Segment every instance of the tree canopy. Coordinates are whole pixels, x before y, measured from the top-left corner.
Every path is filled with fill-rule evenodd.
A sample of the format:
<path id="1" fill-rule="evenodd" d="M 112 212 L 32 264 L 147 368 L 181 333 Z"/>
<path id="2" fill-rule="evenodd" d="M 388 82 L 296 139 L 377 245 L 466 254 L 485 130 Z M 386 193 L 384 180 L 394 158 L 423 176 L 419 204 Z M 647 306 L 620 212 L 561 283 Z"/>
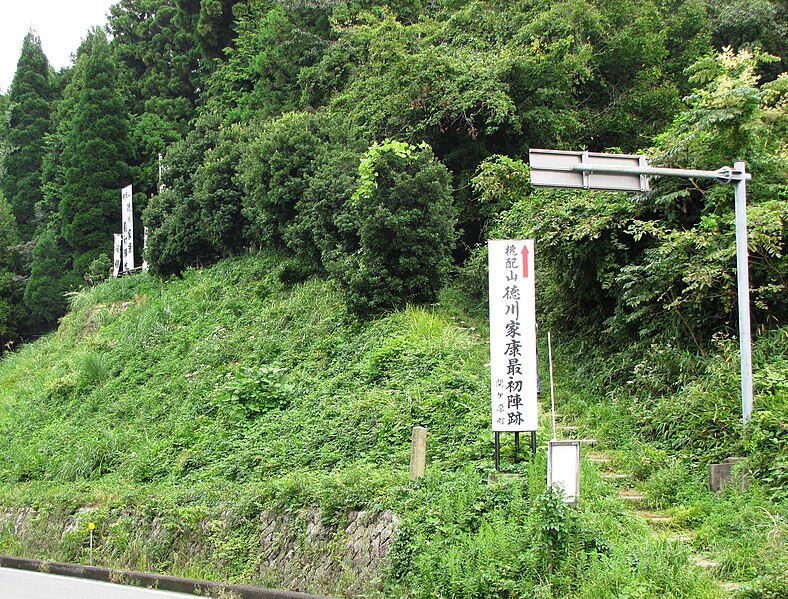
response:
<path id="1" fill-rule="evenodd" d="M 648 153 L 664 164 L 722 164 L 745 159 L 753 170 L 752 251 L 758 318 L 782 318 L 782 156 L 786 10 L 773 0 L 607 2 L 600 0 L 317 1 L 123 0 L 112 6 L 106 31 L 90 30 L 76 54 L 75 65 L 54 74 L 33 32 L 25 40 L 14 85 L 0 105 L 5 112 L 0 186 L 13 209 L 20 236 L 12 249 L 17 285 L 36 285 L 36 260 L 60 259 L 68 289 L 110 252 L 112 236 L 119 228 L 119 189 L 133 183 L 137 213 L 149 229 L 147 257 L 153 271 L 165 276 L 258 247 L 276 249 L 304 271 L 334 278 L 357 309 L 369 311 L 433 299 L 437 291 L 423 280 L 443 281 L 450 262 L 464 278 L 479 262 L 477 247 L 494 231 L 520 231 L 523 217 L 553 260 L 554 284 L 573 298 L 554 310 L 577 323 L 600 319 L 618 335 L 642 336 L 669 325 L 691 339 L 728 326 L 731 301 L 729 213 L 724 189 L 660 182 L 651 194 L 631 203 L 611 194 L 534 194 L 525 180 L 527 148 L 549 147 Z M 406 257 L 408 245 L 423 243 L 424 262 Z M 386 173 L 370 188 L 368 167 L 373 162 Z M 370 297 L 372 268 L 387 279 Z M 432 198 L 436 212 L 423 212 L 425 197 Z"/>

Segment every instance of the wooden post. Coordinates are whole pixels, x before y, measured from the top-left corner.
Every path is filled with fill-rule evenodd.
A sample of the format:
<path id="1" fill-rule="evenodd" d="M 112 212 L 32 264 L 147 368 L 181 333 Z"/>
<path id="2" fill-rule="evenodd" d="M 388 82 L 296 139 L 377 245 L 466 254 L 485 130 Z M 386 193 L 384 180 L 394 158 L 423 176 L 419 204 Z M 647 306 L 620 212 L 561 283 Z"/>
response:
<path id="1" fill-rule="evenodd" d="M 420 426 L 412 428 L 412 442 L 410 462 L 410 480 L 423 477 L 425 473 L 426 461 L 426 451 L 427 429 Z"/>

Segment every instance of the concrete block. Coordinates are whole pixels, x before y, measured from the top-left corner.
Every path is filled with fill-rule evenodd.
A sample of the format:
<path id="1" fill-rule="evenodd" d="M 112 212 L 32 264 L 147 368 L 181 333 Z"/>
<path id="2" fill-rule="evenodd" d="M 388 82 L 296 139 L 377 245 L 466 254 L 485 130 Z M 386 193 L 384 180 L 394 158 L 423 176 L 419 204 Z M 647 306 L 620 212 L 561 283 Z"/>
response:
<path id="1" fill-rule="evenodd" d="M 749 488 L 750 480 L 750 474 L 746 467 L 746 461 L 744 458 L 732 457 L 726 459 L 721 463 L 708 465 L 708 474 L 709 488 L 715 492 L 721 492 L 727 487 L 732 486 L 741 491 L 745 491 Z"/>

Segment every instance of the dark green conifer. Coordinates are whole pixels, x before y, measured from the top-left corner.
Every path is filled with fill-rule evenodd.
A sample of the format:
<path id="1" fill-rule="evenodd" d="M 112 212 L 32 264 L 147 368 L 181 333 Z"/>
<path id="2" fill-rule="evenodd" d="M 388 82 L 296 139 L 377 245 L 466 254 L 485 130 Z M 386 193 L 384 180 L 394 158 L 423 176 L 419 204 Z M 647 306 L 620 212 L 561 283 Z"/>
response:
<path id="1" fill-rule="evenodd" d="M 2 181 L 2 188 L 13 209 L 22 238 L 28 240 L 32 238 L 36 230 L 35 206 L 42 199 L 41 182 L 42 158 L 45 152 L 45 136 L 50 128 L 51 103 L 50 66 L 42 49 L 39 37 L 32 30 L 24 38 L 22 50 L 9 94 L 7 145 L 4 161 L 5 172 Z"/>
<path id="2" fill-rule="evenodd" d="M 70 85 L 79 86 L 80 92 L 71 100 L 75 102 L 65 137 L 62 159 L 64 178 L 59 208 L 62 226 L 62 236 L 72 249 L 73 267 L 77 275 L 81 276 L 99 255 L 112 253 L 112 234 L 120 230 L 120 189 L 131 182 L 128 122 L 122 97 L 116 88 L 116 71 L 105 34 L 98 28 L 91 32 L 90 50 L 78 59 L 82 63 Z"/>
<path id="3" fill-rule="evenodd" d="M 12 248 L 18 241 L 16 222 L 10 205 L 0 192 L 0 356 L 4 351 L 6 344 L 14 338 L 16 333 L 16 325 L 14 321 L 14 303 L 16 287 L 14 283 Z"/>
<path id="4" fill-rule="evenodd" d="M 157 157 L 170 144 L 184 137 L 188 131 L 188 123 L 194 118 L 194 110 L 204 68 L 200 61 L 201 55 L 196 34 L 189 19 L 176 5 L 175 0 L 122 0 L 110 8 L 108 23 L 112 38 L 111 45 L 118 72 L 118 81 L 131 116 L 131 135 L 134 145 L 135 189 L 148 197 L 157 191 L 158 168 Z"/>
<path id="5" fill-rule="evenodd" d="M 75 277 L 67 270 L 68 256 L 54 229 L 50 227 L 42 232 L 37 241 L 33 253 L 32 271 L 24 292 L 24 302 L 29 314 L 27 329 L 33 332 L 42 332 L 52 328 L 65 313 L 67 308 L 65 292 L 72 288 Z"/>

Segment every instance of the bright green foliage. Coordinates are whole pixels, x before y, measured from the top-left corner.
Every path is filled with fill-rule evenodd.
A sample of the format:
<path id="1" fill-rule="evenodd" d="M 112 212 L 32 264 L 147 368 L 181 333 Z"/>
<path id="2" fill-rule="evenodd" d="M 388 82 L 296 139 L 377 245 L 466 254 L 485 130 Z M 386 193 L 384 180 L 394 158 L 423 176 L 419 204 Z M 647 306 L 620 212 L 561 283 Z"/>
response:
<path id="1" fill-rule="evenodd" d="M 353 55 L 365 58 L 347 89 L 334 100 L 362 123 L 373 124 L 379 134 L 418 136 L 432 144 L 441 157 L 455 155 L 457 145 L 478 155 L 486 150 L 513 150 L 520 144 L 542 147 L 586 142 L 601 149 L 615 141 L 615 145 L 633 147 L 669 121 L 678 104 L 677 83 L 681 70 L 706 49 L 703 12 L 631 2 L 627 6 L 580 2 L 543 3 L 507 2 L 468 2 L 455 9 L 427 11 L 418 22 L 407 24 L 390 16 L 379 19 L 365 13 L 364 19 L 348 17 L 344 29 L 338 30 L 353 47 Z M 462 160 L 459 151 L 449 164 Z"/>
<path id="2" fill-rule="evenodd" d="M 522 161 L 513 159 L 507 156 L 495 155 L 482 162 L 472 180 L 473 189 L 480 201 L 479 212 L 489 219 L 493 216 L 511 208 L 515 202 L 532 193 L 533 189 L 530 184 L 530 170 Z"/>
<path id="3" fill-rule="evenodd" d="M 746 435 L 742 434 L 738 344 L 731 337 L 717 336 L 708 357 L 699 357 L 669 345 L 654 345 L 638 352 L 631 351 L 616 362 L 619 369 L 625 364 L 627 379 L 616 397 L 628 410 L 644 438 L 655 443 L 671 457 L 681 456 L 687 461 L 718 462 L 732 455 L 749 455 L 749 466 L 768 494 L 784 501 L 788 496 L 788 440 L 782 432 L 788 406 L 788 378 L 785 374 L 786 359 L 782 347 L 785 343 L 786 331 L 784 327 L 758 337 L 754 347 L 754 413 Z M 634 364 L 626 364 L 625 360 L 635 358 Z"/>
<path id="4" fill-rule="evenodd" d="M 376 137 L 395 137 L 414 143 L 426 141 L 455 176 L 456 200 L 464 242 L 472 246 L 479 242 L 485 223 L 468 191 L 468 182 L 480 162 L 495 152 L 521 157 L 528 147 L 585 147 L 601 150 L 612 145 L 634 151 L 669 123 L 679 106 L 679 90 L 684 88 L 683 69 L 708 49 L 707 21 L 701 4 L 693 2 L 667 6 L 630 2 L 625 5 L 593 2 L 476 2 L 426 9 L 415 22 L 369 11 L 358 15 L 337 10 L 334 33 L 339 39 L 327 49 L 320 63 L 303 71 L 302 82 L 312 98 L 321 85 L 339 85 L 332 93 L 331 107 L 348 114 L 351 121 L 362 127 L 371 127 Z M 337 63 L 350 60 L 353 67 Z"/>
<path id="5" fill-rule="evenodd" d="M 288 232 L 289 245 L 301 256 L 312 264 L 320 262 L 327 271 L 336 273 L 335 267 L 341 269 L 344 257 L 357 251 L 359 246 L 357 221 L 350 198 L 357 186 L 359 164 L 362 152 L 359 142 L 351 132 L 341 129 L 342 121 L 334 121 L 329 127 L 324 151 L 315 156 L 307 189 L 296 205 L 297 213 Z"/>
<path id="6" fill-rule="evenodd" d="M 289 113 L 276 120 L 268 122 L 253 134 L 249 149 L 242 160 L 240 171 L 245 193 L 244 202 L 244 212 L 251 224 L 255 239 L 259 240 L 264 246 L 282 249 L 287 247 L 286 239 L 297 212 L 297 205 L 308 187 L 315 155 L 320 153 L 325 142 L 321 138 L 324 119 L 318 115 L 307 113 Z"/>
<path id="7" fill-rule="evenodd" d="M 774 65 L 761 65 L 761 69 L 771 79 L 788 69 L 788 7 L 783 3 L 773 0 L 726 0 L 709 4 L 713 27 L 713 41 L 718 50 L 728 46 L 736 50 L 754 49 L 758 48 L 781 59 Z"/>
<path id="8" fill-rule="evenodd" d="M 52 113 L 52 133 L 45 138 L 46 150 L 43 161 L 42 176 L 42 199 L 37 207 L 37 211 L 47 223 L 58 218 L 60 201 L 65 178 L 64 154 L 65 140 L 69 132 L 85 77 L 86 61 L 78 59 L 89 52 L 92 44 L 92 36 L 88 35 L 78 49 L 74 66 L 62 73 L 57 79 L 62 88 Z"/>
<path id="9" fill-rule="evenodd" d="M 174 0 L 123 0 L 111 7 L 108 22 L 112 39 L 111 44 L 118 71 L 118 87 L 133 96 L 127 99 L 131 113 L 139 115 L 152 111 L 182 131 L 192 114 L 198 86 L 199 52 Z"/>
<path id="10" fill-rule="evenodd" d="M 2 179 L 2 188 L 8 200 L 12 204 L 22 238 L 27 241 L 32 238 L 38 225 L 35 211 L 36 205 L 42 198 L 41 184 L 42 180 L 42 162 L 45 149 L 45 136 L 51 127 L 52 91 L 50 81 L 50 67 L 41 47 L 41 41 L 35 33 L 31 32 L 25 36 L 15 76 L 8 97 L 10 103 L 8 111 L 7 152 L 4 158 L 4 171 Z"/>
<path id="11" fill-rule="evenodd" d="M 23 539 L 0 527 L 0 550 L 79 561 L 84 549 L 79 532 L 51 535 L 52 523 L 89 504 L 106 532 L 96 549 L 104 564 L 263 584 L 259 550 L 261 511 L 319 508 L 325 522 L 341 525 L 350 509 L 393 509 L 400 520 L 380 595 L 418 597 L 719 597 L 721 593 L 676 542 L 652 541 L 585 462 L 582 503 L 571 509 L 544 488 L 544 452 L 528 463 L 504 465 L 523 477 L 492 482 L 488 355 L 484 317 L 473 319 L 458 303 L 484 313 L 487 274 L 484 249 L 474 252 L 461 278 L 476 294 L 442 288 L 460 223 L 466 252 L 486 236 L 536 237 L 539 319 L 557 332 L 560 381 L 575 378 L 559 395 L 563 415 L 578 417 L 584 434 L 633 450 L 624 462 L 650 508 L 672 510 L 675 526 L 697 525 L 693 548 L 713 555 L 746 596 L 781 596 L 788 565 L 785 342 L 786 294 L 786 81 L 761 53 L 740 50 L 759 43 L 783 59 L 785 10 L 768 2 L 548 0 L 358 0 L 124 0 L 111 9 L 111 43 L 96 31 L 81 46 L 75 66 L 57 76 L 53 134 L 41 136 L 47 153 L 35 222 L 45 224 L 30 262 L 0 206 L 0 343 L 8 337 L 8 321 L 25 335 L 52 327 L 64 310 L 64 291 L 105 277 L 111 233 L 117 231 L 119 188 L 131 182 L 146 195 L 156 189 L 155 156 L 167 145 L 163 189 L 148 205 L 149 261 L 154 274 L 181 276 L 166 282 L 144 275 L 113 280 L 71 295 L 72 310 L 55 334 L 3 358 L 0 370 L 0 506 L 47 506 Z M 756 307 L 755 371 L 756 409 L 745 437 L 739 420 L 731 188 L 655 180 L 653 193 L 635 197 L 597 192 L 535 192 L 522 158 L 530 146 L 636 150 L 649 144 L 659 164 L 713 169 L 743 159 L 754 176 L 749 188 L 753 295 Z M 711 497 L 704 489 L 704 464 L 734 453 L 747 453 L 754 483 L 752 494 Z M 428 476 L 407 482 L 408 439 L 416 423 L 430 428 Z M 24 301 L 33 319 L 22 324 L 18 302 L 24 275 L 32 270 Z M 254 245 L 263 251 L 197 270 Z M 703 59 L 711 41 L 738 49 Z M 345 594 L 344 577 L 318 592 Z M 139 531 L 154 523 L 164 534 L 152 541 Z M 383 315 L 359 321 L 349 309 Z M 199 94 L 199 117 L 189 124 Z"/>
<path id="12" fill-rule="evenodd" d="M 558 318 L 588 325 L 628 338 L 647 338 L 663 334 L 701 350 L 715 331 L 734 329 L 736 288 L 733 189 L 718 184 L 665 178 L 654 183 L 652 193 L 635 199 L 622 195 L 588 192 L 538 192 L 520 201 L 502 218 L 497 234 L 536 236 L 549 278 L 549 303 Z M 788 191 L 785 183 L 787 114 L 785 109 L 786 77 L 760 85 L 755 72 L 758 57 L 746 52 L 738 54 L 728 51 L 699 61 L 693 68 L 693 81 L 699 86 L 687 99 L 688 105 L 668 131 L 658 138 L 657 146 L 649 151 L 656 163 L 675 167 L 713 170 L 743 159 L 754 176 L 748 187 L 751 281 L 756 323 L 783 322 L 786 312 L 785 222 Z M 480 179 L 486 189 L 495 190 L 494 184 Z"/>
<path id="13" fill-rule="evenodd" d="M 78 86 L 79 92 L 72 107 L 73 112 L 65 138 L 62 159 L 64 178 L 59 208 L 63 238 L 73 250 L 73 267 L 80 278 L 101 253 L 112 254 L 112 235 L 120 229 L 120 189 L 131 182 L 128 122 L 122 99 L 116 87 L 115 69 L 105 34 L 98 29 L 91 33 L 91 50 L 77 60 L 83 62 L 82 79 L 72 81 L 71 86 Z"/>
<path id="14" fill-rule="evenodd" d="M 300 70 L 309 67 L 320 58 L 329 31 L 327 5 L 321 3 L 287 2 L 272 2 L 268 0 L 255 0 L 246 7 L 238 21 L 238 35 L 233 46 L 227 48 L 227 60 L 218 66 L 208 85 L 208 106 L 223 117 L 225 122 L 246 122 L 253 118 L 274 118 L 285 112 L 303 107 L 298 79 Z"/>
<path id="15" fill-rule="evenodd" d="M 320 270 L 320 261 L 331 262 L 337 252 L 351 251 L 355 249 L 356 226 L 350 213 L 348 201 L 354 189 L 360 153 L 358 141 L 342 119 L 328 113 L 290 113 L 267 123 L 251 134 L 251 141 L 241 161 L 240 178 L 244 188 L 244 214 L 250 223 L 254 238 L 264 246 L 288 250 Z"/>
<path id="16" fill-rule="evenodd" d="M 567 506 L 564 502 L 561 492 L 553 489 L 547 489 L 537 497 L 536 497 L 531 508 L 531 515 L 535 523 L 532 539 L 535 549 L 541 554 L 542 562 L 546 574 L 551 575 L 565 558 L 572 548 L 574 527 L 576 526 L 574 513 L 571 506 Z"/>
<path id="17" fill-rule="evenodd" d="M 582 464 L 582 501 L 570 509 L 545 492 L 545 452 L 521 464 L 511 464 L 512 436 L 504 437 L 504 465 L 522 476 L 491 481 L 492 436 L 489 430 L 489 357 L 486 339 L 475 331 L 485 326 L 445 302 L 429 309 L 410 307 L 367 322 L 353 319 L 333 286 L 317 279 L 285 288 L 281 256 L 262 252 L 163 282 L 144 275 L 113 280 L 72 296 L 72 313 L 62 321 L 59 332 L 29 345 L 0 362 L 0 433 L 9 451 L 0 453 L 0 505 L 47 505 L 22 539 L 8 529 L 0 531 L 1 550 L 77 562 L 83 555 L 85 535 L 51 535 L 51 526 L 87 504 L 99 508 L 91 516 L 99 526 L 94 558 L 104 564 L 264 585 L 259 559 L 262 510 L 278 510 L 297 518 L 304 507 L 318 508 L 325 521 L 344 526 L 348 511 L 392 509 L 398 516 L 398 533 L 392 545 L 381 594 L 394 597 L 466 596 L 577 597 L 723 597 L 712 581 L 689 562 L 681 544 L 651 539 L 588 464 Z M 653 470 L 655 500 L 675 502 L 675 522 L 695 519 L 699 551 L 715 552 L 736 578 L 758 588 L 778 588 L 786 557 L 784 508 L 763 498 L 758 491 L 714 497 L 702 489 L 704 475 L 688 467 Z M 580 352 L 565 350 L 556 361 L 562 410 L 605 426 L 614 415 L 612 405 L 593 394 L 584 405 L 566 382 L 582 378 Z M 429 460 L 426 478 L 407 481 L 410 432 L 416 424 L 429 428 Z M 644 472 L 660 453 L 653 448 L 632 453 L 631 461 Z M 314 591 L 342 595 L 343 579 Z M 780 364 L 769 369 L 773 392 L 779 392 Z M 614 422 L 621 429 L 631 415 L 624 409 Z M 161 536 L 149 537 L 154 517 Z M 780 340 L 763 352 L 774 354 Z"/>
<path id="18" fill-rule="evenodd" d="M 285 382 L 285 370 L 276 366 L 265 365 L 258 367 L 251 367 L 241 366 L 225 375 L 225 381 L 218 393 L 219 409 L 230 415 L 244 419 L 253 419 L 272 410 L 285 409 L 290 402 L 294 390 Z"/>
<path id="19" fill-rule="evenodd" d="M 568 3 L 535 6 L 526 3 L 476 2 L 425 5 L 406 2 L 397 5 L 258 1 L 235 7 L 238 36 L 206 86 L 204 114 L 217 115 L 224 124 L 241 123 L 238 131 L 251 130 L 249 148 L 225 147 L 194 173 L 203 229 L 200 233 L 223 255 L 245 246 L 245 236 L 236 234 L 244 224 L 237 212 L 239 199 L 256 242 L 268 247 L 287 248 L 305 262 L 340 273 L 345 270 L 340 256 L 358 249 L 355 217 L 343 208 L 356 186 L 351 173 L 356 139 L 394 136 L 415 144 L 426 141 L 453 173 L 462 241 L 476 245 L 490 215 L 471 200 L 469 182 L 479 163 L 493 151 L 521 154 L 528 145 L 552 146 L 565 144 L 618 145 L 631 149 L 667 124 L 678 105 L 678 89 L 685 89 L 683 69 L 706 48 L 707 34 L 703 9 L 695 2 L 661 7 L 631 3 L 624 10 L 604 4 Z M 183 14 L 228 18 L 230 2 L 180 2 Z M 327 105 L 334 116 L 286 111 Z M 168 273 L 184 267 L 175 259 Z M 240 156 L 239 177 L 231 164 Z M 146 123 L 146 131 L 155 132 L 156 123 Z"/>
<path id="20" fill-rule="evenodd" d="M 756 70 L 759 57 L 747 52 L 736 54 L 729 50 L 701 61 L 693 68 L 693 82 L 703 85 L 688 98 L 688 108 L 679 116 L 671 129 L 659 138 L 655 153 L 667 165 L 714 170 L 742 159 L 753 174 L 753 182 L 748 186 L 750 273 L 755 322 L 783 322 L 788 312 L 785 283 L 788 266 L 785 257 L 786 232 L 784 226 L 788 210 L 788 196 L 786 151 L 788 75 L 760 86 Z M 620 278 L 624 303 L 639 317 L 650 311 L 663 311 L 673 316 L 675 324 L 693 335 L 733 321 L 736 291 L 733 193 L 730 187 L 702 185 L 693 187 L 666 181 L 646 202 L 645 208 L 654 210 L 661 220 L 641 211 L 629 228 L 635 238 L 651 241 L 640 263 L 624 269 Z"/>
<path id="21" fill-rule="evenodd" d="M 233 43 L 236 5 L 242 9 L 246 3 L 242 0 L 176 0 L 177 5 L 189 22 L 191 31 L 196 35 L 203 55 L 209 60 L 223 57 L 225 49 Z"/>
<path id="22" fill-rule="evenodd" d="M 78 353 L 50 351 L 18 397 L 43 409 L 18 421 L 38 434 L 5 435 L 15 415 L 5 411 L 17 378 L 3 362 L 0 389 L 0 430 L 17 451 L 0 455 L 0 479 L 95 479 L 103 473 L 81 466 L 88 462 L 95 432 L 109 426 L 125 441 L 105 463 L 121 478 L 141 483 L 156 479 L 216 482 L 223 480 L 261 481 L 295 472 L 342 468 L 351 463 L 406 464 L 411 425 L 428 425 L 435 445 L 431 460 L 459 465 L 486 453 L 488 443 L 482 429 L 486 404 L 485 347 L 476 334 L 444 316 L 413 307 L 379 321 L 356 323 L 348 314 L 341 297 L 331 285 L 316 279 L 287 290 L 279 280 L 287 267 L 279 255 L 262 252 L 258 255 L 222 262 L 211 269 L 186 271 L 183 278 L 164 283 L 147 276 L 125 277 L 82 291 L 71 299 L 74 313 L 63 321 L 59 334 L 48 341 L 80 346 Z M 40 465 L 28 459 L 50 434 L 53 445 L 63 449 Z M 122 414 L 133 422 L 128 429 L 110 423 Z M 462 418 L 462 425 L 441 416 L 444 411 Z M 88 353 L 105 355 L 104 362 L 88 357 Z M 462 370 L 451 356 L 461 356 Z M 359 342 L 368 349 L 359 353 Z"/>
<path id="23" fill-rule="evenodd" d="M 455 239 L 455 213 L 452 204 L 450 178 L 446 167 L 437 160 L 427 145 L 415 146 L 402 142 L 388 140 L 380 144 L 375 144 L 363 155 L 359 169 L 359 186 L 352 199 L 358 227 L 359 251 L 345 257 L 340 277 L 346 287 L 350 304 L 354 310 L 372 313 L 410 303 L 425 304 L 435 301 L 450 262 Z"/>

